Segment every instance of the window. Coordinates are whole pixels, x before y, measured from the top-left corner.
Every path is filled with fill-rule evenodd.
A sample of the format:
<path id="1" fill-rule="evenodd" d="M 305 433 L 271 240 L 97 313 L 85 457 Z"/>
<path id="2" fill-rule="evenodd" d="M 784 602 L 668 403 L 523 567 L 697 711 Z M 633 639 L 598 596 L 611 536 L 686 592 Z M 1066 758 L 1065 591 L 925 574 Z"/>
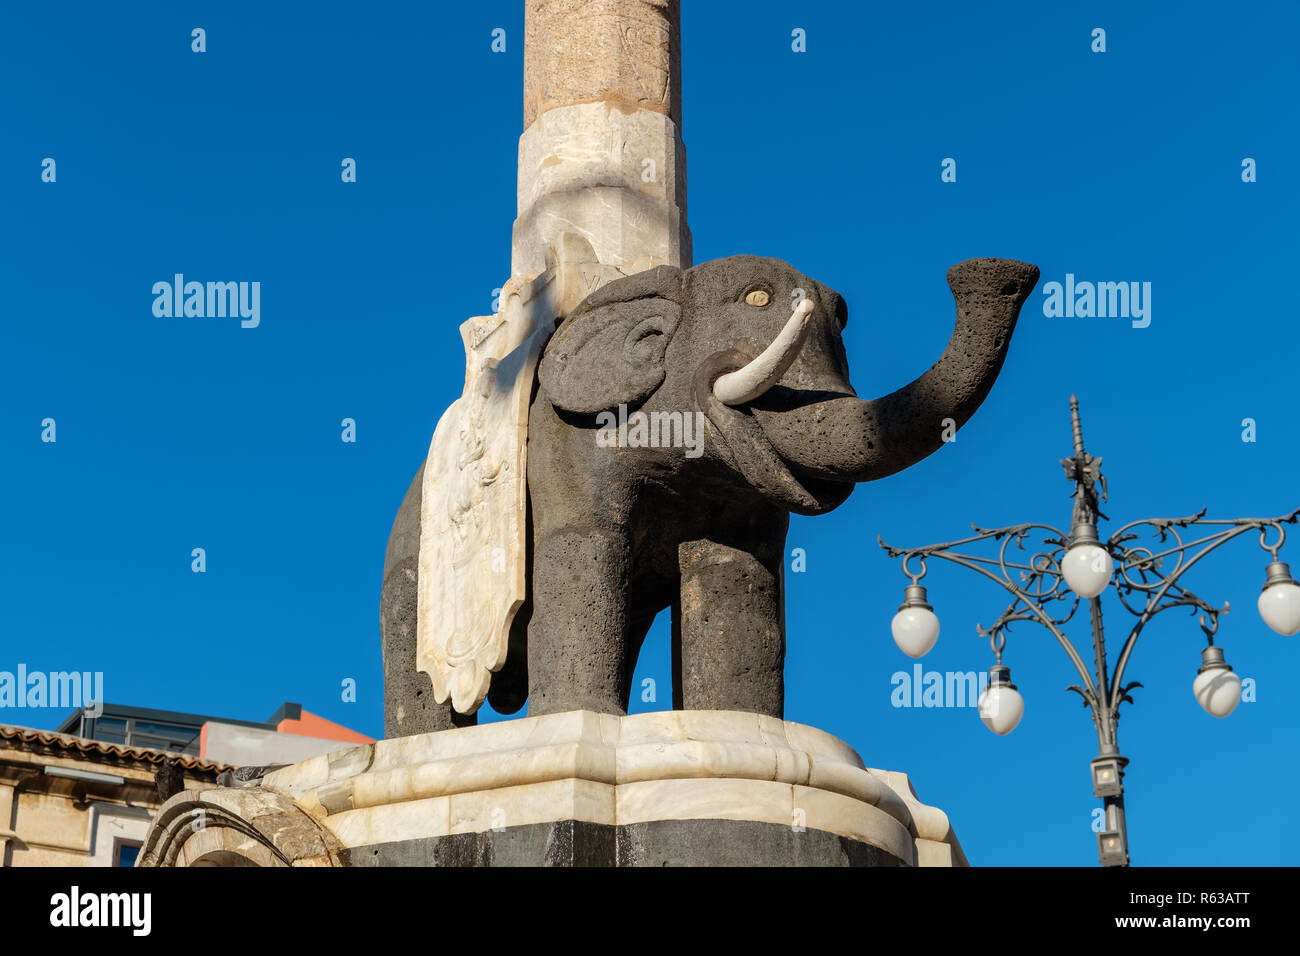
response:
<path id="1" fill-rule="evenodd" d="M 199 735 L 198 728 L 174 724 L 136 719 L 131 719 L 128 745 L 135 747 L 176 751 L 182 751 L 196 742 Z"/>
<path id="2" fill-rule="evenodd" d="M 200 728 L 193 725 L 115 716 L 102 716 L 90 723 L 90 733 L 93 739 L 108 743 L 138 748 L 197 753 Z"/>
<path id="3" fill-rule="evenodd" d="M 114 867 L 133 867 L 139 854 L 142 845 L 137 842 L 124 841 L 118 840 L 115 845 L 114 856 Z"/>
<path id="4" fill-rule="evenodd" d="M 112 717 L 101 717 L 94 720 L 91 726 L 91 731 L 94 739 L 108 743 L 125 744 L 127 739 L 127 723 L 125 719 Z"/>

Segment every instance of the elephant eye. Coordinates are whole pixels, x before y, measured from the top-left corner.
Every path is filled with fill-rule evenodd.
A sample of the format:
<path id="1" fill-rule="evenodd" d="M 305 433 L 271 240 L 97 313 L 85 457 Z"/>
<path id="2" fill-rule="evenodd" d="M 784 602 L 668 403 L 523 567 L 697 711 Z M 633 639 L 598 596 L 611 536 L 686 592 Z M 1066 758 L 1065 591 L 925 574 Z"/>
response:
<path id="1" fill-rule="evenodd" d="M 747 293 L 745 297 L 745 302 L 749 305 L 756 307 L 763 307 L 769 304 L 770 299 L 770 295 L 766 290 L 760 289 L 756 289 Z"/>

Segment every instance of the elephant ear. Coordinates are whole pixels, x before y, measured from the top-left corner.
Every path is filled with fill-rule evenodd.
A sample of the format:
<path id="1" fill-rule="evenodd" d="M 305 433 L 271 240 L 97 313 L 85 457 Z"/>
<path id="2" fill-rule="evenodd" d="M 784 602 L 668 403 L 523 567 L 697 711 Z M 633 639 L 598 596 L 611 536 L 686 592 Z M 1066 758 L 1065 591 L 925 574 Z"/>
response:
<path id="1" fill-rule="evenodd" d="M 665 378 L 665 352 L 680 320 L 681 271 L 671 266 L 662 266 L 608 283 L 588 296 L 562 323 L 546 347 L 539 370 L 540 384 L 554 405 L 569 412 L 592 415 L 621 405 L 637 405 L 651 395 Z"/>

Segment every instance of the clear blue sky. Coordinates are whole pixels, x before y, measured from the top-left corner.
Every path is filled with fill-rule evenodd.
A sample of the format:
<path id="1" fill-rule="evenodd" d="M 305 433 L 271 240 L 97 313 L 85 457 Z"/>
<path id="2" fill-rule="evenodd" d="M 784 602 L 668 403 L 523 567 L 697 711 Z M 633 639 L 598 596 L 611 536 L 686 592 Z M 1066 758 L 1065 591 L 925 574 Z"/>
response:
<path id="1" fill-rule="evenodd" d="M 462 388 L 461 320 L 485 313 L 508 272 L 521 101 L 523 3 L 187 4 L 6 4 L 0 11 L 0 462 L 0 669 L 103 670 L 109 701 L 261 720 L 285 699 L 375 736 L 383 733 L 378 597 L 387 530 L 440 414 Z M 874 543 L 917 544 L 963 536 L 971 523 L 1069 522 L 1069 488 L 1057 460 L 1070 452 L 1068 395 L 1080 395 L 1089 450 L 1104 456 L 1115 523 L 1155 514 L 1275 515 L 1300 506 L 1294 389 L 1297 172 L 1295 5 L 902 4 L 689 3 L 684 16 L 684 125 L 696 261 L 744 252 L 782 257 L 846 295 L 852 316 L 845 342 L 859 393 L 885 394 L 922 372 L 944 347 L 954 316 L 944 270 L 971 255 L 1012 256 L 1039 264 L 1044 280 L 1150 281 L 1153 321 L 1044 317 L 1041 290 L 1026 305 L 1000 382 L 957 441 L 909 471 L 862 488 L 831 517 L 793 520 L 788 545 L 806 549 L 808 570 L 788 577 L 787 716 L 847 739 L 871 766 L 908 771 L 922 799 L 946 809 L 975 863 L 1096 865 L 1088 766 L 1096 741 L 1066 657 L 1042 629 L 1018 626 L 1006 654 L 1028 709 L 1017 732 L 997 739 L 970 709 L 894 709 L 890 674 L 911 668 L 888 635 L 905 579 Z M 1297 864 L 1300 712 L 1291 701 L 1300 643 L 1267 631 L 1254 610 L 1266 556 L 1247 538 L 1217 553 L 1188 582 L 1211 601 L 1233 603 L 1219 636 L 1236 671 L 1257 681 L 1257 699 L 1221 722 L 1201 711 L 1190 694 L 1202 640 L 1193 617 L 1170 611 L 1143 636 L 1129 673 L 1145 684 L 1121 723 L 1135 864 Z M 927 670 L 986 670 L 992 655 L 973 627 L 991 623 L 1006 602 L 997 588 L 957 568 L 935 567 L 926 582 L 944 628 Z M 261 324 L 153 317 L 151 285 L 180 271 L 194 279 L 261 281 Z M 670 701 L 666 626 L 659 622 L 638 665 Z M 51 728 L 63 711 L 6 711 L 4 721 Z M 358 183 L 340 183 L 341 158 L 357 158 Z M 192 27 L 207 29 L 208 53 L 190 52 Z M 1107 621 L 1113 646 L 1127 620 L 1116 606 Z M 492 28 L 507 29 L 507 53 L 489 51 Z M 1107 29 L 1107 53 L 1090 52 L 1092 28 Z M 207 573 L 190 572 L 192 548 L 206 548 Z M 790 52 L 792 28 L 807 30 L 807 53 Z M 40 182 L 42 158 L 57 160 L 57 183 Z M 957 159 L 957 183 L 939 181 L 944 157 Z M 358 442 L 340 441 L 342 418 L 357 420 Z M 1241 182 L 1242 158 L 1257 160 L 1258 182 Z M 57 420 L 57 444 L 40 442 L 45 417 Z M 347 677 L 359 682 L 356 704 L 339 699 Z M 1258 441 L 1240 440 L 1246 417 L 1257 420 Z"/>

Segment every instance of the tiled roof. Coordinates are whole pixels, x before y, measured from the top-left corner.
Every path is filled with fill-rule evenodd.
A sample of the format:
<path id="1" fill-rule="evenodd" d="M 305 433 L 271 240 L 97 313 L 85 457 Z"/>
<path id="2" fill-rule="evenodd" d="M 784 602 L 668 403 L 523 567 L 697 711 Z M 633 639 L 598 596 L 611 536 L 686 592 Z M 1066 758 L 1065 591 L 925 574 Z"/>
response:
<path id="1" fill-rule="evenodd" d="M 0 725 L 0 742 L 17 749 L 29 749 L 34 745 L 87 754 L 95 754 L 126 759 L 144 763 L 160 764 L 168 760 L 176 760 L 183 769 L 199 774 L 216 774 L 237 768 L 229 765 L 205 761 L 194 757 L 167 751 L 121 746 L 54 732 L 15 726 Z"/>

